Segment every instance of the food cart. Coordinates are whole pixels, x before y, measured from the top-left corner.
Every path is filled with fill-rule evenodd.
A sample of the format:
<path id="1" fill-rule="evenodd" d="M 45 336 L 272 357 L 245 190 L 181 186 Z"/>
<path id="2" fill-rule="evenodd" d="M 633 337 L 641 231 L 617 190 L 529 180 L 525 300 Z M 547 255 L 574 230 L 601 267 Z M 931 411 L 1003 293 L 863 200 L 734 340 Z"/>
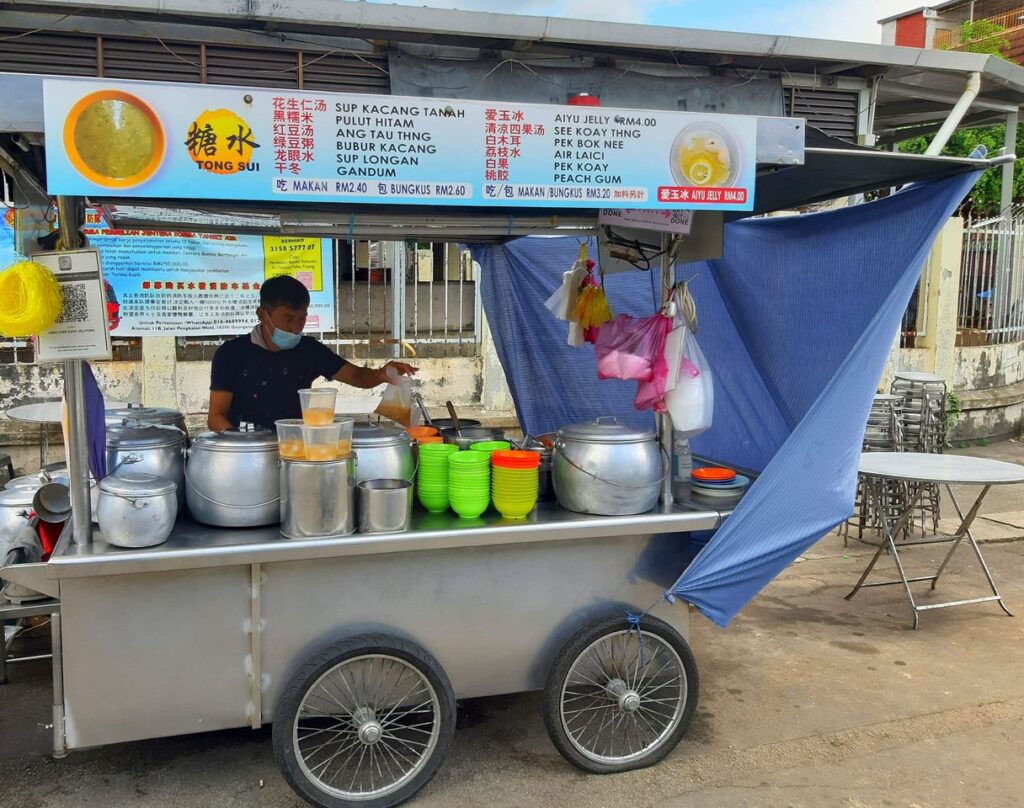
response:
<path id="1" fill-rule="evenodd" d="M 277 526 L 242 529 L 205 527 L 181 515 L 165 543 L 144 549 L 115 549 L 90 525 L 83 403 L 71 361 L 69 380 L 73 514 L 49 563 L 7 567 L 2 577 L 56 599 L 53 617 L 54 754 L 105 744 L 272 723 L 275 756 L 284 776 L 298 793 L 315 805 L 396 805 L 417 792 L 439 768 L 454 733 L 456 699 L 543 689 L 545 724 L 562 756 L 586 771 L 605 774 L 650 765 L 669 753 L 683 735 L 696 709 L 699 673 L 688 643 L 688 611 L 662 597 L 689 562 L 687 533 L 716 530 L 730 514 L 737 500 L 709 500 L 663 487 L 660 507 L 636 516 L 592 516 L 541 504 L 525 521 L 418 513 L 407 533 L 284 540 Z M 451 233 L 469 240 L 595 232 L 599 207 L 686 207 L 680 177 L 655 199 L 632 194 L 559 192 L 579 184 L 570 175 L 553 184 L 509 185 L 507 169 L 482 189 L 452 179 L 426 189 L 462 198 L 460 207 L 417 209 L 412 189 L 354 179 L 332 184 L 291 174 L 289 166 L 257 195 L 255 105 L 275 109 L 269 93 L 227 88 L 249 110 L 231 120 L 242 173 L 216 203 L 263 217 L 268 194 L 301 212 L 269 216 L 281 233 L 346 232 Z M 217 119 L 194 120 L 195 130 L 159 129 L 162 108 L 147 95 L 158 88 L 164 108 L 195 92 L 195 87 L 64 80 L 47 84 L 47 128 L 62 129 L 71 158 L 50 154 L 48 187 L 69 195 L 77 188 L 111 209 L 133 197 L 125 220 L 156 221 L 170 209 L 210 209 L 211 194 L 171 190 L 175 177 L 154 155 L 183 141 L 199 189 L 220 179 L 217 157 L 196 161 L 196 136 Z M 802 121 L 751 118 L 719 131 L 744 175 L 733 177 L 731 196 L 712 188 L 700 197 L 712 210 L 762 211 L 793 201 L 769 181 L 764 203 L 753 207 L 754 167 L 804 163 Z M 149 99 L 134 126 L 152 135 L 152 152 L 123 155 L 135 176 L 115 189 L 88 166 L 109 121 L 95 114 L 80 142 L 66 136 L 68 116 L 89 114 L 82 99 L 125 100 L 126 94 Z M 414 107 L 437 117 L 439 137 L 462 137 L 466 110 L 480 105 L 480 121 L 529 119 L 538 106 L 386 98 L 373 115 L 407 116 Z M 344 95 L 288 93 L 348 117 L 365 99 Z M 614 111 L 623 126 L 654 133 L 667 113 Z M 669 279 L 681 240 L 661 235 L 663 276 Z M 670 426 L 662 421 L 662 445 L 670 456 Z M 840 193 L 822 180 L 817 199 Z"/>

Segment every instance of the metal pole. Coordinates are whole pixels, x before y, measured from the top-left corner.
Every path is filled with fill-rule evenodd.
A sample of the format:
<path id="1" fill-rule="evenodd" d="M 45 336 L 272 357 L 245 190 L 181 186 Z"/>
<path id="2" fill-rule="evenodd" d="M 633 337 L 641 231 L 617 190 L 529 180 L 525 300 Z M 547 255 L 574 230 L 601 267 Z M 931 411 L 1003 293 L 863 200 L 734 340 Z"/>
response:
<path id="1" fill-rule="evenodd" d="M 673 426 L 670 416 L 666 413 L 660 413 L 656 416 L 665 472 L 662 480 L 661 501 L 662 510 L 669 511 L 674 504 L 673 487 Z M 664 232 L 661 236 L 661 286 L 660 305 L 664 306 L 670 299 L 674 285 L 674 268 L 673 264 L 676 243 L 674 237 Z"/>
<path id="2" fill-rule="evenodd" d="M 1002 175 L 1000 211 L 1003 215 L 1007 226 L 1010 220 L 1010 211 L 1013 201 L 1013 188 L 1014 162 L 1010 161 L 1002 165 Z M 1006 128 L 1004 144 L 1005 148 L 1004 154 L 1014 154 L 1016 149 L 1017 132 L 1019 117 L 1018 111 L 1007 113 L 1006 120 Z"/>
<path id="3" fill-rule="evenodd" d="M 90 491 L 86 407 L 82 364 L 81 360 L 69 360 L 64 363 L 65 394 L 68 413 L 68 443 L 67 450 L 72 512 L 72 535 L 75 545 L 89 545 L 92 540 L 92 521 Z M 75 250 L 81 247 L 79 235 L 80 215 L 84 210 L 82 199 L 63 197 L 57 197 L 59 225 L 61 235 L 58 250 Z"/>
<path id="4" fill-rule="evenodd" d="M 51 614 L 51 621 L 52 681 L 53 691 L 52 708 L 53 758 L 58 759 L 66 757 L 67 753 L 64 719 L 65 710 L 64 703 L 61 613 L 58 611 Z"/>

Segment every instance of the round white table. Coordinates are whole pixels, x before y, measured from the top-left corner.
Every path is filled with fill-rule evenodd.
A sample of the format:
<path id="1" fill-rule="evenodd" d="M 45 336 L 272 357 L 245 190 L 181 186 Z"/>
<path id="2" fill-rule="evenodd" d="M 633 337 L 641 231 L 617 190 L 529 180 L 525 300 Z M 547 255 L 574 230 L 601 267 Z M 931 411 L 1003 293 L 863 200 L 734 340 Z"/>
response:
<path id="1" fill-rule="evenodd" d="M 60 424 L 62 419 L 62 401 L 59 399 L 48 401 L 11 407 L 5 412 L 8 418 L 22 422 L 36 423 L 40 425 L 40 467 L 46 465 L 46 454 L 48 450 L 48 439 L 47 426 L 53 424 Z M 119 408 L 129 406 L 126 402 L 104 400 L 104 408 Z"/>
<path id="2" fill-rule="evenodd" d="M 918 628 L 918 616 L 921 611 L 987 602 L 997 602 L 1007 615 L 1012 616 L 994 582 L 987 564 L 971 531 L 971 525 L 978 514 L 983 501 L 991 486 L 1024 483 L 1024 466 L 986 458 L 956 455 L 903 452 L 868 452 L 861 455 L 858 471 L 865 476 L 868 490 L 882 517 L 883 540 L 855 587 L 845 598 L 850 600 L 861 588 L 894 585 L 903 585 L 913 613 L 913 628 Z M 910 587 L 911 583 L 929 581 L 933 590 L 951 558 L 965 538 L 972 548 L 986 577 L 992 594 L 987 596 L 923 605 L 917 605 Z M 944 485 L 961 522 L 956 533 L 911 540 L 895 540 L 912 517 L 914 509 L 929 485 Z M 911 547 L 944 543 L 952 544 L 935 575 L 907 578 L 899 552 Z M 880 502 L 880 481 L 897 480 L 907 484 L 909 496 L 904 510 L 894 522 L 890 520 Z M 864 583 L 884 550 L 891 552 L 899 575 L 899 579 L 868 583 Z M 952 490 L 952 485 L 974 485 L 983 488 L 966 516 Z"/>

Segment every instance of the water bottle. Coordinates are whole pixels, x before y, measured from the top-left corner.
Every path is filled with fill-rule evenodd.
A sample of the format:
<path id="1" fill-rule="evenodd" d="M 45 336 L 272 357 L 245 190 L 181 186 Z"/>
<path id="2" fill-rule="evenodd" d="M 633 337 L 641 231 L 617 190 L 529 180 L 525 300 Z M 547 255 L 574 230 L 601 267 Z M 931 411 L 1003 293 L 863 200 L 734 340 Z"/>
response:
<path id="1" fill-rule="evenodd" d="M 676 501 L 680 502 L 688 497 L 690 490 L 691 477 L 693 465 L 689 439 L 674 431 L 673 438 L 673 496 Z"/>

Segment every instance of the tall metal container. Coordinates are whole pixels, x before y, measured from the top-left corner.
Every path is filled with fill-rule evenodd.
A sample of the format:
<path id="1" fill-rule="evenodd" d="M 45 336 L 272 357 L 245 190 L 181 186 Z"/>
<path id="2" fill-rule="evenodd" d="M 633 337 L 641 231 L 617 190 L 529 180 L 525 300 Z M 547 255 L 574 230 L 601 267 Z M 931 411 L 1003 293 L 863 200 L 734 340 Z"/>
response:
<path id="1" fill-rule="evenodd" d="M 322 462 L 282 460 L 280 474 L 280 499 L 281 532 L 286 538 L 295 539 L 319 538 L 349 535 L 355 531 L 355 513 L 356 455 L 351 453 L 339 460 Z"/>

